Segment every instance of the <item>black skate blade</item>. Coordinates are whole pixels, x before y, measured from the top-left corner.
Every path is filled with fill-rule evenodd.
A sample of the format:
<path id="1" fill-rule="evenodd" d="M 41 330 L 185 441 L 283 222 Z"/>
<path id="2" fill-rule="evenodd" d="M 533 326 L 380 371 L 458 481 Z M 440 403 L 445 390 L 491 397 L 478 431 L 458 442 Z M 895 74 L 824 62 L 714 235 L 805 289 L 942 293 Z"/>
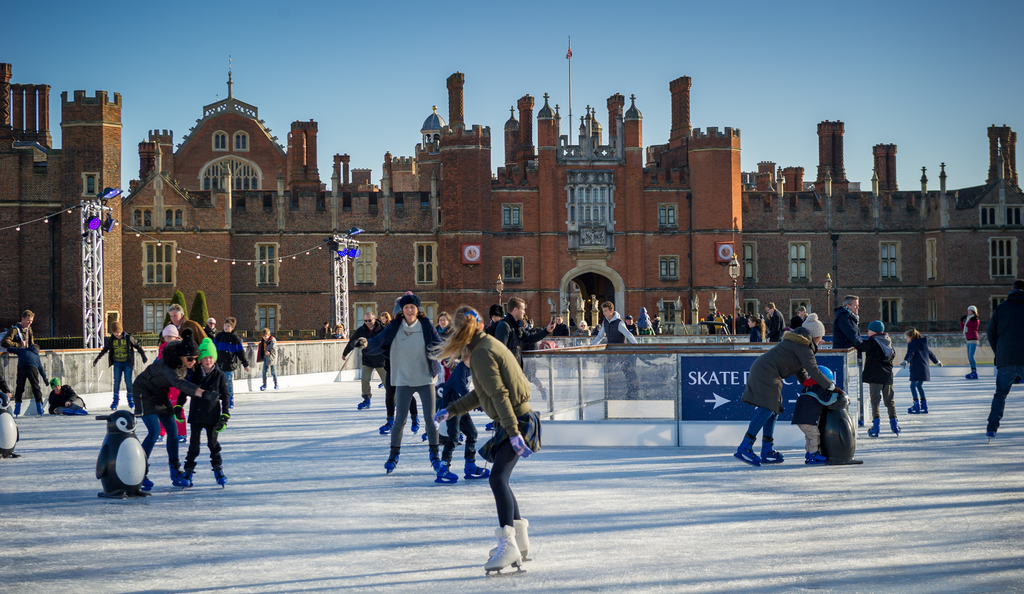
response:
<path id="1" fill-rule="evenodd" d="M 858 465 L 863 464 L 863 460 L 853 460 L 842 462 L 829 460 L 826 464 L 830 466 L 847 465 Z"/>

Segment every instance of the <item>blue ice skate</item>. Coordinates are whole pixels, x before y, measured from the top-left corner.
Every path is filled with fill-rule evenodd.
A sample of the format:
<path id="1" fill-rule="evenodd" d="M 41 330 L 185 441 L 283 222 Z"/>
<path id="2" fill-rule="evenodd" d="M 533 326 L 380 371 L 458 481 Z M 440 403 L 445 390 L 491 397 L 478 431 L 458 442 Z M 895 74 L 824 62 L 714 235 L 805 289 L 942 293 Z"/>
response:
<path id="1" fill-rule="evenodd" d="M 746 433 L 744 439 L 733 456 L 744 462 L 758 467 L 761 466 L 761 459 L 752 451 L 752 446 L 756 438 Z"/>
<path id="2" fill-rule="evenodd" d="M 448 484 L 453 484 L 457 482 L 459 476 L 449 471 L 450 462 L 446 461 L 442 461 L 436 473 L 435 483 Z"/>
<path id="3" fill-rule="evenodd" d="M 487 469 L 478 467 L 475 462 L 475 460 L 466 460 L 464 470 L 464 478 L 469 479 L 482 479 L 490 477 L 490 471 Z"/>

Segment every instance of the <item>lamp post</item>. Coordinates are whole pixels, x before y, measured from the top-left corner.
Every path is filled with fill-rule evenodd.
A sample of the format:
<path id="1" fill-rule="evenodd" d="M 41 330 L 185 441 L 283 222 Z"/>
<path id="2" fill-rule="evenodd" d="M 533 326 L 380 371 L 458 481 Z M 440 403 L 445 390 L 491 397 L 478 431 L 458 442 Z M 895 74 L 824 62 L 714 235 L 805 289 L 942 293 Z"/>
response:
<path id="1" fill-rule="evenodd" d="M 824 287 L 826 291 L 826 302 L 825 300 L 826 308 L 826 316 L 828 313 L 827 311 L 828 307 L 829 299 L 833 285 L 833 281 L 830 274 L 827 274 L 826 279 L 824 283 Z"/>
<path id="2" fill-rule="evenodd" d="M 738 311 L 738 295 L 737 282 L 740 272 L 740 267 L 735 253 L 734 252 L 728 265 L 728 271 L 729 275 L 732 279 L 733 287 L 733 301 L 734 309 L 732 317 L 732 334 L 736 335 L 736 318 Z"/>
<path id="3" fill-rule="evenodd" d="M 496 290 L 499 296 L 499 305 L 501 305 L 503 288 L 504 284 L 502 280 L 500 273 L 497 279 L 496 286 Z"/>

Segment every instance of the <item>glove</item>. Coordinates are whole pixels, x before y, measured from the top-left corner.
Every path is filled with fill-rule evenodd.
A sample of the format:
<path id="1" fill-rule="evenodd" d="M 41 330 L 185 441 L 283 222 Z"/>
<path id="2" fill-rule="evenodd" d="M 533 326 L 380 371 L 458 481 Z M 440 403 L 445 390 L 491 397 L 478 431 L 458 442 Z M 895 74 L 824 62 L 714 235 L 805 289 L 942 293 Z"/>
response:
<path id="1" fill-rule="evenodd" d="M 185 416 L 183 410 L 183 405 L 176 405 L 174 408 L 174 417 L 177 422 L 185 422 Z"/>
<path id="2" fill-rule="evenodd" d="M 510 438 L 510 443 L 517 454 L 518 455 L 523 458 L 528 458 L 533 452 L 526 444 L 521 435 Z"/>
<path id="3" fill-rule="evenodd" d="M 212 402 L 220 398 L 221 396 L 219 392 L 210 390 L 204 390 L 203 397 L 207 402 Z"/>
<path id="4" fill-rule="evenodd" d="M 365 337 L 360 337 L 355 341 L 355 345 L 353 345 L 357 348 L 366 348 L 366 347 L 368 343 Z"/>
<path id="5" fill-rule="evenodd" d="M 938 361 L 937 365 L 938 367 L 942 367 L 943 365 L 944 364 L 940 361 Z"/>
<path id="6" fill-rule="evenodd" d="M 221 415 L 220 420 L 215 426 L 214 428 L 217 433 L 221 432 L 226 428 L 230 415 L 225 413 Z"/>
<path id="7" fill-rule="evenodd" d="M 98 360 L 94 360 L 93 365 L 94 367 L 97 366 L 98 362 Z"/>
<path id="8" fill-rule="evenodd" d="M 832 391 L 832 392 L 837 393 L 840 397 L 845 396 L 845 393 L 837 384 Z"/>
<path id="9" fill-rule="evenodd" d="M 903 361 L 901 364 L 901 367 L 904 369 L 906 369 L 908 364 L 907 361 Z"/>
<path id="10" fill-rule="evenodd" d="M 439 426 L 440 424 L 445 422 L 450 416 L 447 409 L 442 409 L 438 411 L 434 418 L 434 423 Z"/>

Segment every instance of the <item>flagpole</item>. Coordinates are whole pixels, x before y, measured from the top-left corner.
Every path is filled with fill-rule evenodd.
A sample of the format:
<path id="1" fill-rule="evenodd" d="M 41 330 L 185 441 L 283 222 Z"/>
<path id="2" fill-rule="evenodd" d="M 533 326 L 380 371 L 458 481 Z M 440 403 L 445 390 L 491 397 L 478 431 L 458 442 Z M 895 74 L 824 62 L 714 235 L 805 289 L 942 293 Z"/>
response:
<path id="1" fill-rule="evenodd" d="M 568 93 L 569 103 L 568 126 L 568 135 L 569 145 L 572 145 L 572 136 L 573 122 L 571 106 L 572 106 L 571 77 L 571 60 L 572 56 L 571 47 L 571 36 L 569 36 L 568 51 L 567 55 L 568 63 Z"/>

